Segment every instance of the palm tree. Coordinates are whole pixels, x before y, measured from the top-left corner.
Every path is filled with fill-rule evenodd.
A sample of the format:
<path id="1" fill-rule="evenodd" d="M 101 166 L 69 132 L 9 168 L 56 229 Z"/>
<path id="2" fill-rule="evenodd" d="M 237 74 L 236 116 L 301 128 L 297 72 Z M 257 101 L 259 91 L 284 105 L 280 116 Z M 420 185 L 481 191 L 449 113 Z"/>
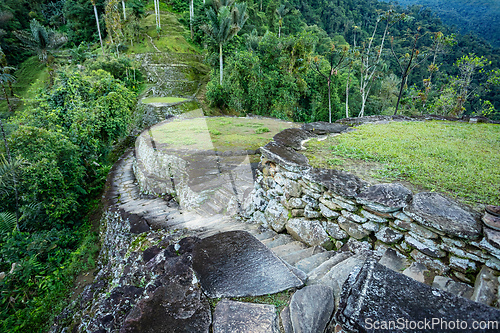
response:
<path id="1" fill-rule="evenodd" d="M 158 32 L 158 35 L 161 29 L 160 14 L 159 0 L 154 0 L 155 13 L 156 23 L 156 28 Z"/>
<path id="2" fill-rule="evenodd" d="M 284 17 L 289 13 L 289 9 L 285 7 L 287 6 L 283 4 L 275 10 L 278 17 L 279 23 L 279 31 L 278 38 L 280 38 L 281 34 L 281 30 L 283 23 Z"/>
<path id="3" fill-rule="evenodd" d="M 222 85 L 223 79 L 223 46 L 237 34 L 242 29 L 248 18 L 246 3 L 238 3 L 234 4 L 234 0 L 215 0 L 212 5 L 212 7 L 207 11 L 208 23 L 202 26 L 202 28 L 207 35 L 219 46 L 220 80 L 220 84 Z"/>
<path id="4" fill-rule="evenodd" d="M 124 20 L 126 21 L 127 17 L 126 19 L 126 10 L 125 1 L 123 0 L 121 0 L 123 9 Z"/>
<path id="5" fill-rule="evenodd" d="M 43 63 L 47 64 L 49 52 L 57 49 L 67 42 L 67 37 L 49 28 L 46 28 L 39 23 L 36 19 L 33 19 L 30 24 L 30 32 L 24 31 L 14 31 L 15 36 L 23 43 L 25 48 L 35 52 Z"/>

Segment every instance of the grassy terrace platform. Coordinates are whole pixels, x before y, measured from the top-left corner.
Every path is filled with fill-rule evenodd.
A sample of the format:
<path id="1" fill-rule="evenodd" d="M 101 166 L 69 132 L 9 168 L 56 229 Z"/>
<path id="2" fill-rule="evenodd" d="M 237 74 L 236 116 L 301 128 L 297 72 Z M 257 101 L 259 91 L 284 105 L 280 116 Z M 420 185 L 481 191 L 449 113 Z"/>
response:
<path id="1" fill-rule="evenodd" d="M 292 127 L 297 127 L 301 124 L 296 124 L 273 119 L 261 118 L 263 119 L 227 117 L 215 117 L 211 118 L 198 118 L 186 120 L 175 120 L 159 126 L 155 126 L 151 128 L 151 134 L 154 138 L 157 145 L 166 144 L 169 149 L 209 150 L 214 149 L 221 151 L 251 149 L 256 149 L 271 141 L 273 136 L 284 129 Z"/>
<path id="2" fill-rule="evenodd" d="M 500 204 L 500 126 L 492 124 L 475 124 L 434 121 L 430 122 L 394 122 L 382 125 L 369 124 L 358 127 L 356 131 L 329 138 L 323 141 L 312 140 L 308 142 L 307 156 L 314 167 L 343 169 L 356 174 L 365 179 L 376 179 L 380 182 L 389 181 L 400 181 L 409 183 L 420 190 L 443 192 L 473 206 L 488 204 Z"/>
<path id="3" fill-rule="evenodd" d="M 145 98 L 141 100 L 142 103 L 147 104 L 153 103 L 170 104 L 174 104 L 183 102 L 188 100 L 186 98 L 172 97 L 148 97 L 150 98 Z"/>

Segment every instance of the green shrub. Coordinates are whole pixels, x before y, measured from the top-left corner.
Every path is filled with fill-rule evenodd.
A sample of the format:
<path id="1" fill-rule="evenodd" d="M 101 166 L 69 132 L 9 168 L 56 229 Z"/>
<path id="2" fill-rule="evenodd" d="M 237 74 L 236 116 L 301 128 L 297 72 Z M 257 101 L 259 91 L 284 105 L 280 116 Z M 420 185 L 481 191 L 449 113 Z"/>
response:
<path id="1" fill-rule="evenodd" d="M 260 127 L 262 128 L 257 128 L 255 131 L 256 134 L 260 134 L 270 132 L 270 130 L 266 127 Z"/>

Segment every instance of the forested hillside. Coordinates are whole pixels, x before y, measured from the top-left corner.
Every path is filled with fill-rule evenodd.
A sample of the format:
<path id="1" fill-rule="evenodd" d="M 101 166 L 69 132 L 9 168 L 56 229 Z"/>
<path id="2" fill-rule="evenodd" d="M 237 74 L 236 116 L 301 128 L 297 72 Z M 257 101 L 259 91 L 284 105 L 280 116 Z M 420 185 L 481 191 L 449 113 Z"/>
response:
<path id="1" fill-rule="evenodd" d="M 460 33 L 465 34 L 471 32 L 482 37 L 496 47 L 500 47 L 500 2 L 496 0 L 404 0 L 397 0 L 397 2 L 404 6 L 413 5 L 420 5 L 426 8 L 430 8 L 442 19 L 445 24 L 455 27 Z"/>
<path id="2" fill-rule="evenodd" d="M 451 115 L 480 114 L 495 117 L 500 106 L 498 87 L 494 84 L 500 62 L 499 51 L 481 39 L 470 35 L 455 34 L 453 29 L 444 25 L 432 11 L 413 6 L 407 9 L 377 0 L 292 1 L 291 2 L 263 1 L 247 1 L 248 19 L 237 34 L 223 49 L 226 80 L 217 82 L 215 71 L 207 88 L 207 97 L 213 106 L 230 112 L 264 114 L 301 121 L 328 120 L 330 109 L 334 119 L 341 117 L 396 112 L 410 114 L 435 113 Z M 208 45 L 209 59 L 215 70 L 220 52 L 213 40 L 204 33 L 207 18 L 201 9 L 195 28 L 195 41 L 202 45 Z"/>

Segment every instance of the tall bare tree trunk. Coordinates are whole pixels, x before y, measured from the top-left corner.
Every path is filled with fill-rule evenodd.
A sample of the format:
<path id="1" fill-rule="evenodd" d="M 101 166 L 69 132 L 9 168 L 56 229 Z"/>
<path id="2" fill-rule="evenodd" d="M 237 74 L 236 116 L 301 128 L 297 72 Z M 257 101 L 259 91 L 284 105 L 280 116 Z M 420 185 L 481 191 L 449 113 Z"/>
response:
<path id="1" fill-rule="evenodd" d="M 94 12 L 97 26 L 100 42 L 102 53 L 102 55 L 104 55 L 104 51 L 103 46 L 102 37 L 100 28 L 98 15 L 95 3 L 93 3 Z"/>
<path id="2" fill-rule="evenodd" d="M 349 66 L 348 76 L 346 86 L 346 118 L 349 118 L 349 106 L 348 108 L 349 93 L 350 75 L 351 75 L 352 63 Z"/>
<path id="3" fill-rule="evenodd" d="M 329 122 L 330 124 L 332 119 L 331 112 L 331 81 L 329 77 L 328 82 L 328 91 L 329 107 Z"/>
<path id="4" fill-rule="evenodd" d="M 194 11 L 194 5 L 193 0 L 190 0 L 190 5 L 189 9 L 190 13 L 190 23 L 191 39 L 193 39 L 193 29 Z"/>
<path id="5" fill-rule="evenodd" d="M 222 85 L 223 79 L 223 58 L 222 47 L 222 43 L 219 44 L 220 58 L 219 56 L 220 64 L 220 85 Z"/>
<path id="6" fill-rule="evenodd" d="M 122 3 L 123 10 L 124 20 L 126 20 L 126 13 L 125 6 L 125 2 L 124 0 L 121 1 Z"/>

